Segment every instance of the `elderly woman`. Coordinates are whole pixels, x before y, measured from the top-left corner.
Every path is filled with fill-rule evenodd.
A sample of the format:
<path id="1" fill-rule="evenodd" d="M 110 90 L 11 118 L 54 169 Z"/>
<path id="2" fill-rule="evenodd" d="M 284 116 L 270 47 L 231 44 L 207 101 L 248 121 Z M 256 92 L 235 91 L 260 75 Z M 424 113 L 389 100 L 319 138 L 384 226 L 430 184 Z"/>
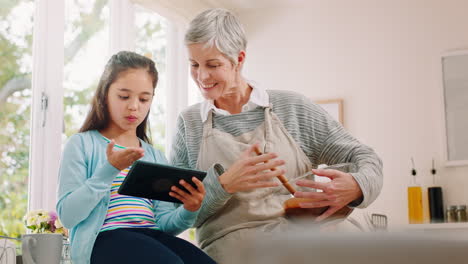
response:
<path id="1" fill-rule="evenodd" d="M 299 180 L 296 185 L 310 187 L 309 192 L 297 192 L 295 197 L 310 197 L 319 202 L 301 204 L 302 207 L 330 207 L 317 220 L 325 219 L 344 206 L 364 208 L 373 202 L 380 192 L 382 184 L 382 163 L 373 150 L 357 141 L 322 109 L 301 95 L 290 91 L 266 90 L 247 81 L 241 74 L 246 57 L 246 38 L 242 25 L 232 13 L 223 9 L 210 9 L 199 14 L 191 23 L 185 37 L 191 68 L 191 75 L 206 100 L 183 111 L 178 118 L 177 132 L 171 154 L 171 162 L 175 165 L 203 170 L 213 169 L 218 173 L 211 173 L 204 181 L 207 193 L 195 225 L 200 246 L 212 257 L 220 263 L 225 263 L 230 254 L 234 253 L 239 242 L 254 231 L 267 232 L 284 228 L 288 223 L 281 204 L 291 196 L 274 177 L 283 174 L 293 183 L 297 177 L 313 170 L 314 174 L 331 178 L 329 183 L 321 183 L 310 180 Z M 346 163 L 353 163 L 358 170 L 354 173 L 347 173 L 336 170 L 314 170 L 320 164 Z M 255 156 L 255 146 L 267 155 Z M 321 188 L 324 192 L 314 192 Z M 278 167 L 274 172 L 269 170 Z"/>

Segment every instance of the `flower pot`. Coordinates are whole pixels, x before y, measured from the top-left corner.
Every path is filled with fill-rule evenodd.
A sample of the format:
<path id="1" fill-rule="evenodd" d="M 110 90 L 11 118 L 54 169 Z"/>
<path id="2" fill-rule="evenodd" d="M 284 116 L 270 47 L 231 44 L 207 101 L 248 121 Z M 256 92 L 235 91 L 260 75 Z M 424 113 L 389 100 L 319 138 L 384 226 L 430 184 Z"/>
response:
<path id="1" fill-rule="evenodd" d="M 61 257 L 62 253 L 63 239 L 63 234 L 27 234 L 22 236 L 22 246 L 23 264 L 60 264 Z"/>

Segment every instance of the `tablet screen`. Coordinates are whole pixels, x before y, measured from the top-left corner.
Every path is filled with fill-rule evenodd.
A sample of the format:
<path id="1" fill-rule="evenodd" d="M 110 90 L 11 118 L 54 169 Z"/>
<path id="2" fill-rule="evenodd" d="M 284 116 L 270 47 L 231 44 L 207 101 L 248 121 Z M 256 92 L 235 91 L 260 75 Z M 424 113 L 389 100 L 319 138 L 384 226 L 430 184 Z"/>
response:
<path id="1" fill-rule="evenodd" d="M 134 163 L 128 174 L 122 183 L 118 191 L 119 194 L 146 198 L 156 200 L 166 201 L 171 202 L 180 203 L 182 202 L 173 197 L 169 196 L 170 189 L 174 185 L 185 191 L 187 190 L 179 184 L 180 179 L 184 180 L 196 188 L 196 186 L 191 179 L 195 177 L 202 181 L 206 175 L 206 172 L 196 170 L 188 169 L 162 164 L 138 160 Z"/>

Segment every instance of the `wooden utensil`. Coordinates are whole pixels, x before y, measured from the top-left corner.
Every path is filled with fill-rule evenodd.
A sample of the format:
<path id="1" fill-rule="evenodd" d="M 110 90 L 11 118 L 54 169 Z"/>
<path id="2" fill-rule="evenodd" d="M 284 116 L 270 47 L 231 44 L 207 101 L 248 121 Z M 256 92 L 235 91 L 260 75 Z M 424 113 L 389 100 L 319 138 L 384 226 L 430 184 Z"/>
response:
<path id="1" fill-rule="evenodd" d="M 289 183 L 287 178 L 283 175 L 282 175 L 277 176 L 277 177 L 286 189 L 287 189 L 293 196 L 296 191 L 293 186 Z M 258 156 L 264 154 L 258 149 L 260 148 L 256 147 L 254 149 L 255 152 Z M 271 171 L 275 171 L 276 169 L 277 168 L 272 168 Z"/>

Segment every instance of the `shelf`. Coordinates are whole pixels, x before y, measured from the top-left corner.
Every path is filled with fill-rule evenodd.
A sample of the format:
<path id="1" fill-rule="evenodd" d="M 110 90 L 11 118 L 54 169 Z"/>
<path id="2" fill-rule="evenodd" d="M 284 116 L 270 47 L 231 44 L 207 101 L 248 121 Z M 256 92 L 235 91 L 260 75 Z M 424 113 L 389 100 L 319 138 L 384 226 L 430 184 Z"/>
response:
<path id="1" fill-rule="evenodd" d="M 434 230 L 441 229 L 439 230 L 446 229 L 468 229 L 468 222 L 464 222 L 462 223 L 437 223 L 417 224 L 409 224 L 405 226 L 405 229 L 412 230 Z"/>

